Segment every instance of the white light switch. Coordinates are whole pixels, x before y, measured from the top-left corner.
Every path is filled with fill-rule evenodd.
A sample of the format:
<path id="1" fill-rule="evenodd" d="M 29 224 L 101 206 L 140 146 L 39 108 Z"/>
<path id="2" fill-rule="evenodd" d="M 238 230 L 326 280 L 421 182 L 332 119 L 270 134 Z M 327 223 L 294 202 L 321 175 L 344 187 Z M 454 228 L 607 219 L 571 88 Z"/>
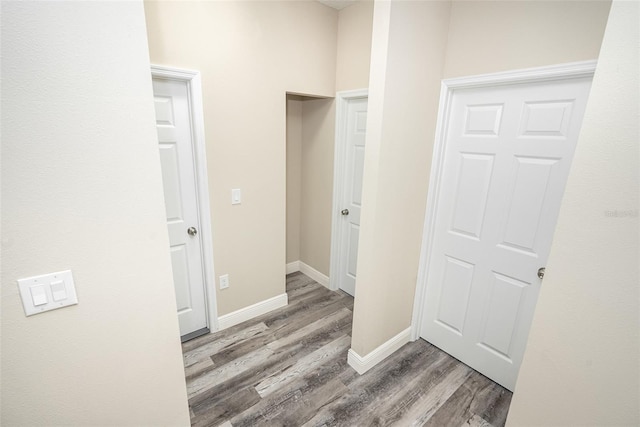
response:
<path id="1" fill-rule="evenodd" d="M 26 317 L 36 314 L 79 303 L 78 302 L 71 270 L 26 278 L 18 280 L 19 289 Z"/>
<path id="2" fill-rule="evenodd" d="M 231 192 L 231 204 L 234 205 L 239 205 L 242 201 L 242 193 L 241 193 L 239 188 L 234 188 Z"/>
<path id="3" fill-rule="evenodd" d="M 48 303 L 45 287 L 44 285 L 36 285 L 29 288 L 32 300 L 33 306 L 39 306 Z"/>
<path id="4" fill-rule="evenodd" d="M 57 281 L 51 282 L 51 288 L 52 296 L 54 301 L 61 301 L 67 298 L 67 295 L 64 281 L 60 280 L 61 281 Z"/>

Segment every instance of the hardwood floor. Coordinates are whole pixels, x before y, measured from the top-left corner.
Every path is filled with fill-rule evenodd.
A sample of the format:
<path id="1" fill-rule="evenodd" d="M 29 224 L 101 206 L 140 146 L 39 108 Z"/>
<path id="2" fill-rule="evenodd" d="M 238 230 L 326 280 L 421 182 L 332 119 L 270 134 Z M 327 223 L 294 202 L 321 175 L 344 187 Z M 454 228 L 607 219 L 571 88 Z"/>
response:
<path id="1" fill-rule="evenodd" d="M 333 293 L 301 273 L 287 275 L 288 306 L 214 334 L 207 335 L 182 344 L 192 425 L 197 426 L 380 426 L 384 425 L 469 426 L 504 426 L 511 398 L 510 392 L 423 340 L 408 344 L 360 377 L 347 363 L 347 352 L 350 347 L 353 298 L 341 291 Z"/>

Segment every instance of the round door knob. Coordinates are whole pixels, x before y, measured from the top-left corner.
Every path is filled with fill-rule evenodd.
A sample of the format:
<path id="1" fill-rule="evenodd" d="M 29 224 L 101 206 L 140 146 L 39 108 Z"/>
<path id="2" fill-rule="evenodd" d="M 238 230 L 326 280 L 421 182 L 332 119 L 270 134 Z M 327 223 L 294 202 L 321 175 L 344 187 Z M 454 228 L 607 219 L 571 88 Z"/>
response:
<path id="1" fill-rule="evenodd" d="M 187 233 L 191 236 L 195 236 L 197 233 L 197 229 L 194 227 L 190 227 L 187 229 Z"/>
<path id="2" fill-rule="evenodd" d="M 343 209 L 341 212 L 342 215 L 349 215 L 349 210 L 347 209 Z"/>
<path id="3" fill-rule="evenodd" d="M 538 273 L 537 274 L 540 279 L 544 279 L 543 278 L 545 274 L 545 269 L 546 268 L 542 267 L 538 269 Z"/>

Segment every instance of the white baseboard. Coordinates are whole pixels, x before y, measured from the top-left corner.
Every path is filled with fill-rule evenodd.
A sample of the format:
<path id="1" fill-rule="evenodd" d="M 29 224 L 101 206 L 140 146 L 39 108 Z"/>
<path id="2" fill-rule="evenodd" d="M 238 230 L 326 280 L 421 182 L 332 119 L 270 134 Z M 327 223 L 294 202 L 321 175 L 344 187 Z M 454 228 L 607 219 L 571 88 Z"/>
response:
<path id="1" fill-rule="evenodd" d="M 305 263 L 301 261 L 295 261 L 290 263 L 286 264 L 286 274 L 290 274 L 299 271 L 311 278 L 320 284 L 328 288 L 330 287 L 329 281 L 329 277 L 318 271 L 312 267 Z"/>
<path id="2" fill-rule="evenodd" d="M 286 264 L 286 274 L 289 274 L 300 271 L 300 261 L 296 261 Z"/>
<path id="3" fill-rule="evenodd" d="M 273 310 L 286 306 L 288 303 L 288 298 L 286 293 L 282 294 L 233 312 L 222 316 L 218 317 L 219 330 L 222 330 L 267 313 Z"/>
<path id="4" fill-rule="evenodd" d="M 348 354 L 348 364 L 356 370 L 361 375 L 369 370 L 410 341 L 411 328 L 407 328 L 378 347 L 365 356 L 364 357 L 357 354 L 353 349 L 349 349 Z"/>
<path id="5" fill-rule="evenodd" d="M 329 277 L 316 270 L 303 262 L 299 260 L 299 271 L 306 275 L 325 287 L 329 289 Z"/>

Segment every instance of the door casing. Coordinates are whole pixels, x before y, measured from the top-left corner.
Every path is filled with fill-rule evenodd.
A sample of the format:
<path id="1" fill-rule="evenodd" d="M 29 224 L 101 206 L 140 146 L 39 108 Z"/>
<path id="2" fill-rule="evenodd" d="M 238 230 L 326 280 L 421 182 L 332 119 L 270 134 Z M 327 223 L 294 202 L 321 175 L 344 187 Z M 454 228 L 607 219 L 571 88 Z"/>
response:
<path id="1" fill-rule="evenodd" d="M 436 202 L 441 190 L 441 177 L 445 159 L 446 137 L 453 94 L 456 89 L 465 89 L 506 85 L 518 83 L 531 83 L 582 77 L 592 77 L 595 71 L 597 61 L 593 60 L 564 64 L 511 71 L 466 77 L 442 80 L 437 124 L 430 178 L 419 266 L 411 327 L 411 340 L 414 341 L 420 338 L 420 328 L 424 311 L 427 282 L 427 271 L 430 264 L 433 251 L 432 244 L 435 233 L 435 214 L 437 210 Z"/>
<path id="2" fill-rule="evenodd" d="M 359 89 L 357 90 L 341 91 L 336 94 L 336 116 L 334 158 L 334 168 L 332 214 L 332 223 L 329 289 L 334 290 L 339 290 L 339 280 L 338 273 L 342 262 L 346 262 L 345 258 L 347 254 L 343 254 L 341 245 L 342 239 L 342 216 L 340 212 L 343 201 L 342 198 L 342 190 L 345 185 L 345 177 L 344 170 L 346 166 L 347 134 L 348 107 L 349 101 L 357 99 L 368 98 L 368 89 Z"/>
<path id="3" fill-rule="evenodd" d="M 201 79 L 200 72 L 192 70 L 169 67 L 151 64 L 151 71 L 152 76 L 186 83 L 189 97 L 189 104 L 191 113 L 194 160 L 194 175 L 196 180 L 197 192 L 198 215 L 200 228 L 199 233 L 201 241 L 202 251 L 203 275 L 205 283 L 205 292 L 208 326 L 211 334 L 219 329 L 217 311 L 213 257 L 213 248 L 207 170 L 202 93 Z"/>

